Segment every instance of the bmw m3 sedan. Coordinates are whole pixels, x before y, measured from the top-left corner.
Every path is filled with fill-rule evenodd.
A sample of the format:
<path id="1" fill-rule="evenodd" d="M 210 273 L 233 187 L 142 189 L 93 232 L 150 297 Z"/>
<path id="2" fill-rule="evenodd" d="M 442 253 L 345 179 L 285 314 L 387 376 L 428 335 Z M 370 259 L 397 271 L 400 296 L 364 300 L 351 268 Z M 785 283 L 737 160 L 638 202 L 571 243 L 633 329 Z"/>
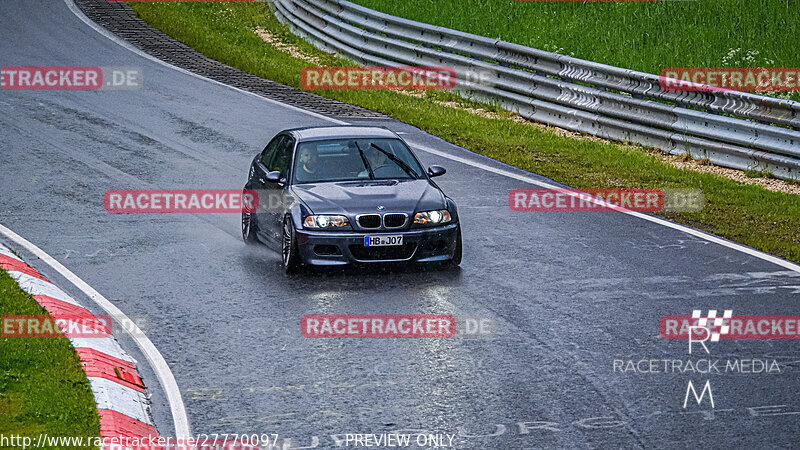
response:
<path id="1" fill-rule="evenodd" d="M 242 211 L 242 235 L 246 243 L 261 242 L 281 249 L 283 269 L 290 274 L 305 266 L 327 266 L 368 263 L 411 262 L 436 262 L 457 267 L 462 259 L 461 229 L 455 202 L 444 194 L 432 179 L 445 173 L 444 167 L 432 166 L 425 170 L 407 144 L 396 134 L 388 129 L 375 127 L 334 126 L 289 129 L 278 133 L 252 161 L 245 189 L 255 191 L 258 197 L 257 208 Z"/>

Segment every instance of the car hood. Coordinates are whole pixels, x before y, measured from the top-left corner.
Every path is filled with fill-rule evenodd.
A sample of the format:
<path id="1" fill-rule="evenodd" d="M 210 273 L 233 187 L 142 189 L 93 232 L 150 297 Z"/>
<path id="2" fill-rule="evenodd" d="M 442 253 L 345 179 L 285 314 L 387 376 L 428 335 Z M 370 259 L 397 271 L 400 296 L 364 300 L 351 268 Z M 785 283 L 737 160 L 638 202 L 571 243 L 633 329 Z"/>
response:
<path id="1" fill-rule="evenodd" d="M 383 212 L 403 212 L 410 215 L 417 211 L 444 209 L 446 205 L 444 197 L 440 190 L 426 179 L 417 180 L 387 180 L 332 182 L 325 183 L 293 185 L 292 189 L 295 195 L 315 214 L 347 214 L 351 216 L 358 214 L 379 212 L 378 206 L 384 206 Z"/>

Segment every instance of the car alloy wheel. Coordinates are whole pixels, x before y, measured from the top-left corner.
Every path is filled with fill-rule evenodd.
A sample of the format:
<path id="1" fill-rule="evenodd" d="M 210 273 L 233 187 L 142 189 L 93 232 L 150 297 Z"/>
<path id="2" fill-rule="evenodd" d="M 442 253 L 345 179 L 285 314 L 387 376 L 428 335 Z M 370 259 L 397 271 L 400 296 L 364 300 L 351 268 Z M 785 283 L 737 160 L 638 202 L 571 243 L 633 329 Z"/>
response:
<path id="1" fill-rule="evenodd" d="M 256 244 L 258 241 L 256 234 L 257 232 L 257 227 L 254 218 L 253 213 L 242 211 L 242 236 L 245 243 L 250 244 Z"/>
<path id="2" fill-rule="evenodd" d="M 300 266 L 299 256 L 297 248 L 296 237 L 296 233 L 290 217 L 284 218 L 283 232 L 282 259 L 284 271 L 289 274 L 295 273 L 299 270 Z"/>

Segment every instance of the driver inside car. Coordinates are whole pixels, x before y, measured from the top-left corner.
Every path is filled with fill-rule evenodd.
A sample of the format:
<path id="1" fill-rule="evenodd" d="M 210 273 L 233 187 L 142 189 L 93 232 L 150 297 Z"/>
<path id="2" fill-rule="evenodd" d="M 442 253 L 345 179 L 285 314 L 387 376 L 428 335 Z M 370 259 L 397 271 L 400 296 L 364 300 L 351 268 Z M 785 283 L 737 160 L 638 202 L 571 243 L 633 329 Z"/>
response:
<path id="1" fill-rule="evenodd" d="M 400 176 L 402 176 L 402 170 L 389 160 L 386 154 L 374 148 L 369 148 L 365 150 L 367 161 L 375 178 L 390 178 Z M 358 177 L 369 178 L 369 170 L 365 169 L 358 174 Z"/>
<path id="2" fill-rule="evenodd" d="M 305 147 L 300 150 L 298 162 L 298 168 L 296 178 L 297 176 L 298 181 L 311 181 L 319 178 L 319 157 L 315 148 L 309 147 Z"/>

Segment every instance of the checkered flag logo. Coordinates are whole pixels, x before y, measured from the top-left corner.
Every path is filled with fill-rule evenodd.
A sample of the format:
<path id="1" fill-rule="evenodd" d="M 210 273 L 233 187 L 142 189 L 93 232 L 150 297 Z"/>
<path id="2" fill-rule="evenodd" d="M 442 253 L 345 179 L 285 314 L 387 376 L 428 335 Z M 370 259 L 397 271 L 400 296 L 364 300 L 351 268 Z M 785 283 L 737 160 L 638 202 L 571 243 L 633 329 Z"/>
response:
<path id="1" fill-rule="evenodd" d="M 706 328 L 710 334 L 710 340 L 713 342 L 718 342 L 721 335 L 729 334 L 730 329 L 729 325 L 723 325 L 725 319 L 730 319 L 732 316 L 732 310 L 725 310 L 720 318 L 717 316 L 718 310 L 709 310 L 708 316 L 702 316 L 702 310 L 693 310 L 692 318 L 697 320 L 697 325 Z M 708 321 L 713 321 L 713 322 L 710 326 Z"/>

